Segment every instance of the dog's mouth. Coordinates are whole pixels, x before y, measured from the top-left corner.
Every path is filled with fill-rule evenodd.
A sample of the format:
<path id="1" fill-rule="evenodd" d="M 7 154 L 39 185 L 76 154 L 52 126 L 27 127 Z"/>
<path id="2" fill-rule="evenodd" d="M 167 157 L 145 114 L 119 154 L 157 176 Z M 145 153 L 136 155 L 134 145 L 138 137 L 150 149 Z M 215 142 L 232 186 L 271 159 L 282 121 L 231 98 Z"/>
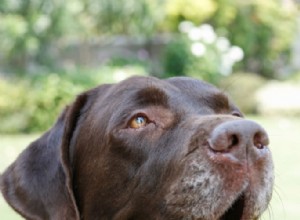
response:
<path id="1" fill-rule="evenodd" d="M 243 194 L 241 194 L 229 208 L 221 217 L 220 220 L 240 220 L 242 218 L 245 206 L 245 195 Z"/>
<path id="2" fill-rule="evenodd" d="M 222 163 L 221 165 L 215 163 L 211 163 L 202 158 L 200 153 L 196 153 L 190 155 L 184 162 L 184 169 L 180 177 L 171 185 L 165 198 L 166 204 L 166 211 L 173 219 L 177 219 L 230 220 L 253 220 L 258 219 L 261 214 L 266 210 L 272 195 L 272 185 L 273 181 L 272 172 L 265 173 L 270 167 L 266 167 L 262 170 L 258 170 L 259 167 L 244 165 L 226 164 Z"/>

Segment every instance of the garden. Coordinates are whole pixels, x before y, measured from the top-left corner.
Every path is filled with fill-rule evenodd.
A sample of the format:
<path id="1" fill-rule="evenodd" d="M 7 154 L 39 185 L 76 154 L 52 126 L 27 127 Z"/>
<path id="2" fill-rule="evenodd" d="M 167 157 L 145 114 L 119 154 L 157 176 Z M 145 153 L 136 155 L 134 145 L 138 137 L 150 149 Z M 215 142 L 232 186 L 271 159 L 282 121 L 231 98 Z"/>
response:
<path id="1" fill-rule="evenodd" d="M 228 94 L 248 117 L 262 124 L 270 134 L 271 144 L 274 159 L 276 180 L 272 203 L 262 219 L 294 220 L 300 218 L 300 176 L 299 171 L 300 147 L 300 61 L 300 42 L 299 5 L 296 1 L 258 0 L 243 1 L 235 0 L 205 0 L 201 1 L 185 0 L 97 0 L 36 1 L 32 0 L 0 0 L 0 100 L 0 173 L 32 141 L 51 126 L 65 105 L 71 102 L 80 92 L 103 83 L 115 83 L 133 75 L 152 76 L 163 78 L 178 76 L 189 76 L 210 82 L 220 88 Z M 0 195 L 0 219 L 20 219 L 6 204 Z"/>

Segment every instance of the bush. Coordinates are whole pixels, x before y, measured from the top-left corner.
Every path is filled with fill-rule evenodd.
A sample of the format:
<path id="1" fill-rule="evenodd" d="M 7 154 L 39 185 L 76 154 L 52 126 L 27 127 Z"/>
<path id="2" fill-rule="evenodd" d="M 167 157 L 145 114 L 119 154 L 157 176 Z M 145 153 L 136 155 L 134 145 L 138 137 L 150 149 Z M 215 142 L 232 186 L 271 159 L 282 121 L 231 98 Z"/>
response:
<path id="1" fill-rule="evenodd" d="M 227 36 L 233 44 L 240 46 L 245 51 L 245 58 L 242 63 L 241 67 L 246 71 L 255 72 L 269 78 L 279 77 L 280 74 L 278 66 L 282 67 L 282 63 L 288 63 L 290 58 L 291 45 L 295 38 L 297 23 L 297 17 L 298 15 L 296 3 L 292 1 L 288 3 L 283 1 L 267 0 L 262 1 L 254 0 L 247 1 L 225 0 L 217 0 L 219 4 L 218 10 L 216 12 L 216 16 L 211 19 L 212 22 L 215 27 L 220 30 L 226 28 Z M 217 16 L 222 14 L 227 10 L 232 15 L 230 19 L 221 19 L 225 16 Z"/>
<path id="2" fill-rule="evenodd" d="M 29 132 L 35 132 L 43 130 L 50 126 L 54 122 L 55 118 L 62 109 L 64 105 L 70 101 L 72 97 L 83 89 L 82 86 L 74 84 L 70 81 L 63 79 L 63 77 L 57 74 L 48 74 L 50 75 L 40 76 L 38 78 L 6 80 L 1 79 L 0 90 L 0 116 L 1 120 L 0 131 L 2 133 Z"/>
<path id="3" fill-rule="evenodd" d="M 85 90 L 102 83 L 107 83 L 119 81 L 131 75 L 144 75 L 146 74 L 142 67 L 138 66 L 115 67 L 107 66 L 96 71 L 94 70 L 81 70 L 80 72 L 70 73 L 56 73 L 32 75 L 28 75 L 25 77 L 5 78 L 0 76 L 0 133 L 12 133 L 23 132 L 27 133 L 32 132 L 40 132 L 49 128 L 55 121 L 62 109 L 74 99 L 76 95 Z"/>
<path id="4" fill-rule="evenodd" d="M 300 72 L 298 72 L 294 73 L 288 80 L 292 83 L 296 83 L 299 84 L 300 82 Z"/>
<path id="5" fill-rule="evenodd" d="M 166 46 L 164 54 L 164 70 L 166 74 L 166 76 L 174 76 L 185 75 L 186 69 L 190 62 L 192 57 L 191 53 L 189 49 L 189 44 L 188 40 L 184 37 L 183 36 L 179 36 L 174 39 Z"/>
<path id="6" fill-rule="evenodd" d="M 258 113 L 258 109 L 259 105 L 258 101 L 256 98 L 256 94 L 259 89 L 266 83 L 265 79 L 258 75 L 253 73 L 235 73 L 221 81 L 219 86 L 226 92 L 227 92 L 232 99 L 237 105 L 241 110 L 243 113 L 248 114 L 254 114 Z"/>
<path id="7" fill-rule="evenodd" d="M 269 78 L 280 77 L 281 74 L 278 66 L 282 67 L 282 63 L 288 63 L 291 55 L 291 45 L 295 38 L 297 23 L 297 15 L 298 17 L 297 4 L 293 1 L 286 1 L 266 0 L 262 1 L 256 0 L 243 1 L 231 0 L 204 0 L 200 1 L 186 0 L 168 0 L 166 3 L 166 19 L 163 21 L 171 25 L 173 32 L 182 21 L 191 21 L 197 25 L 205 22 L 212 25 L 216 30 L 217 33 L 228 38 L 232 44 L 236 45 L 242 48 L 244 52 L 244 60 L 239 64 L 239 68 L 251 72 L 255 72 Z"/>
<path id="8" fill-rule="evenodd" d="M 25 112 L 21 113 L 20 110 L 22 108 L 24 101 L 20 96 L 26 94 L 27 88 L 23 82 L 17 82 L 14 80 L 9 81 L 6 79 L 0 78 L 0 122 L 1 120 L 0 127 L 0 132 L 4 131 L 9 132 L 13 132 L 16 130 L 22 130 L 26 126 L 25 123 L 27 116 Z"/>
<path id="9" fill-rule="evenodd" d="M 186 21 L 179 24 L 179 30 L 181 31 L 182 35 L 173 40 L 166 48 L 165 55 L 165 72 L 169 75 L 186 75 L 202 79 L 215 84 L 223 77 L 231 74 L 235 64 L 243 59 L 243 53 L 242 49 L 231 44 L 227 38 L 220 36 L 218 36 L 213 27 L 207 24 L 196 26 L 191 22 Z"/>
<path id="10" fill-rule="evenodd" d="M 213 0 L 203 0 L 199 1 L 191 0 L 166 0 L 165 6 L 166 16 L 164 22 L 167 23 L 166 26 L 174 30 L 176 30 L 179 23 L 185 20 L 188 20 L 194 22 L 192 23 L 200 24 L 207 20 L 215 13 L 218 7 L 217 1 Z"/>

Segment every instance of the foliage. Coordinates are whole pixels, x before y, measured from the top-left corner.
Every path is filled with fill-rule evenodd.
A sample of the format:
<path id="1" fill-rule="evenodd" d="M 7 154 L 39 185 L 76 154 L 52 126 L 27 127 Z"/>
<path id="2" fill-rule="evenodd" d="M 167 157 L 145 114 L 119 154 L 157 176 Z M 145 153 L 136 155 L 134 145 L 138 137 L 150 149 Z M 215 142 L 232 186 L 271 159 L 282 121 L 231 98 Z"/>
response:
<path id="1" fill-rule="evenodd" d="M 214 14 L 217 9 L 218 6 L 214 0 L 203 0 L 199 1 L 189 0 L 166 0 L 166 10 L 166 22 L 168 27 L 174 30 L 176 30 L 179 24 L 183 21 L 190 21 L 196 24 L 200 24 L 204 22 L 210 17 Z"/>
<path id="2" fill-rule="evenodd" d="M 0 0 L 0 18 L 1 22 L 0 27 L 0 36 L 2 40 L 0 47 L 1 52 L 7 66 L 16 67 L 23 69 L 27 68 L 31 61 L 47 66 L 51 65 L 51 49 L 52 43 L 60 37 L 68 33 L 74 24 L 72 17 L 72 12 L 69 7 L 68 3 L 56 0 L 52 1 L 44 0 L 40 1 L 32 0 L 16 0 L 12 1 L 8 0 Z"/>
<path id="3" fill-rule="evenodd" d="M 218 34 L 228 38 L 232 44 L 239 46 L 243 49 L 245 56 L 243 62 L 239 63 L 239 68 L 245 71 L 256 72 L 266 77 L 275 77 L 280 74 L 277 67 L 281 62 L 288 63 L 290 54 L 291 44 L 294 39 L 296 31 L 296 24 L 297 12 L 296 5 L 291 1 L 287 2 L 274 0 L 252 0 L 248 1 L 232 0 L 213 0 L 197 1 L 169 0 L 167 6 L 167 22 L 172 23 L 173 31 L 183 21 L 191 21 L 196 24 L 207 23 L 213 26 Z"/>
<path id="4" fill-rule="evenodd" d="M 116 34 L 137 35 L 150 36 L 154 33 L 158 26 L 158 24 L 163 18 L 164 13 L 163 8 L 159 6 L 162 4 L 163 0 L 120 0 L 116 1 L 108 0 L 102 0 L 96 1 L 92 0 L 88 0 L 85 4 L 85 10 L 83 13 L 90 19 L 94 20 L 95 26 L 95 32 L 102 34 Z"/>
<path id="5" fill-rule="evenodd" d="M 202 79 L 210 82 L 216 84 L 223 76 L 230 75 L 232 72 L 234 64 L 243 59 L 243 51 L 239 47 L 231 45 L 227 38 L 218 36 L 212 26 L 205 24 L 196 27 L 193 23 L 185 21 L 180 24 L 179 28 L 182 33 L 182 36 L 175 39 L 166 47 L 165 58 L 165 70 L 168 75 L 186 75 Z"/>
<path id="6" fill-rule="evenodd" d="M 62 42 L 82 42 L 89 39 L 105 35 L 110 36 L 115 34 L 120 35 L 137 35 L 145 38 L 149 38 L 158 31 L 162 19 L 164 14 L 164 8 L 160 6 L 163 0 L 142 0 L 138 1 L 130 0 L 121 0 L 117 1 L 105 0 L 96 1 L 92 0 L 83 1 L 79 0 L 54 1 L 44 0 L 39 1 L 35 0 L 0 0 L 0 37 L 2 41 L 0 48 L 1 53 L 0 56 L 4 62 L 0 63 L 13 70 L 30 70 L 34 67 L 50 67 L 50 69 L 57 68 L 57 63 L 55 63 L 55 56 L 59 56 L 59 52 L 55 50 Z"/>
<path id="7" fill-rule="evenodd" d="M 278 62 L 280 60 L 286 63 L 289 63 L 289 54 L 291 47 L 291 43 L 294 39 L 296 31 L 296 22 L 297 12 L 296 7 L 292 2 L 283 4 L 283 1 L 269 0 L 260 1 L 260 0 L 243 1 L 229 0 L 216 0 L 219 6 L 215 16 L 211 17 L 210 20 L 215 27 L 220 31 L 226 32 L 227 36 L 233 44 L 240 46 L 244 50 L 245 58 L 241 67 L 242 68 L 247 71 L 256 72 L 267 77 L 276 77 Z"/>
<path id="8" fill-rule="evenodd" d="M 117 1 L 111 0 L 84 0 L 68 0 L 64 1 L 52 0 L 0 0 L 0 36 L 1 40 L 0 51 L 1 64 L 13 69 L 30 70 L 36 65 L 53 69 L 58 65 L 55 61 L 55 57 L 59 55 L 59 51 L 64 49 L 56 45 L 64 45 L 63 42 L 82 42 L 92 40 L 100 36 L 123 35 L 138 36 L 149 41 L 154 36 L 163 32 L 177 32 L 178 25 L 183 21 L 190 21 L 198 25 L 205 23 L 212 25 L 219 36 L 227 37 L 231 43 L 242 48 L 245 54 L 244 60 L 239 64 L 239 68 L 261 74 L 270 77 L 275 76 L 279 58 L 288 61 L 290 45 L 294 37 L 297 12 L 294 5 L 288 6 L 287 1 L 267 0 L 262 1 L 258 0 L 241 1 L 237 0 L 203 0 L 199 1 L 187 0 L 121 0 Z"/>
<path id="9" fill-rule="evenodd" d="M 122 68 L 118 67 L 106 66 L 96 70 L 80 70 L 80 72 L 67 73 L 69 72 L 41 74 L 15 78 L 8 78 L 0 77 L 0 133 L 33 132 L 39 132 L 47 129 L 54 123 L 56 118 L 62 110 L 64 106 L 71 102 L 80 92 L 95 86 L 98 84 L 119 81 L 131 75 L 146 75 L 145 70 L 140 66 L 127 66 Z"/>
<path id="10" fill-rule="evenodd" d="M 256 98 L 256 94 L 259 89 L 262 88 L 265 83 L 265 79 L 258 75 L 253 73 L 235 73 L 221 81 L 219 86 L 226 92 L 227 92 L 232 99 L 235 103 L 240 108 L 243 113 L 248 114 L 254 114 L 258 112 L 259 104 L 258 100 Z"/>
<path id="11" fill-rule="evenodd" d="M 300 84 L 300 72 L 296 72 L 298 73 L 295 73 L 290 77 L 289 81 L 292 83 L 296 83 Z"/>
<path id="12" fill-rule="evenodd" d="M 166 47 L 164 53 L 164 66 L 165 76 L 172 76 L 185 75 L 187 69 L 192 57 L 189 47 L 189 42 L 187 38 L 183 36 L 176 36 Z"/>

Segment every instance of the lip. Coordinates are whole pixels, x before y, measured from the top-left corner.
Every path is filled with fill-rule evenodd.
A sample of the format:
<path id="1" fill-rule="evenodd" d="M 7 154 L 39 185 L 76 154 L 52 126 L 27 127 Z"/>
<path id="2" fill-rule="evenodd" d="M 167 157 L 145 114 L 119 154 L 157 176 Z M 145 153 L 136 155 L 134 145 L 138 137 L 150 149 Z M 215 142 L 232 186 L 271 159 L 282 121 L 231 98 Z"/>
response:
<path id="1" fill-rule="evenodd" d="M 220 218 L 220 220 L 238 220 L 242 219 L 243 214 L 245 209 L 245 195 L 243 192 L 234 202 L 229 208 L 229 209 L 225 211 L 225 212 Z"/>

